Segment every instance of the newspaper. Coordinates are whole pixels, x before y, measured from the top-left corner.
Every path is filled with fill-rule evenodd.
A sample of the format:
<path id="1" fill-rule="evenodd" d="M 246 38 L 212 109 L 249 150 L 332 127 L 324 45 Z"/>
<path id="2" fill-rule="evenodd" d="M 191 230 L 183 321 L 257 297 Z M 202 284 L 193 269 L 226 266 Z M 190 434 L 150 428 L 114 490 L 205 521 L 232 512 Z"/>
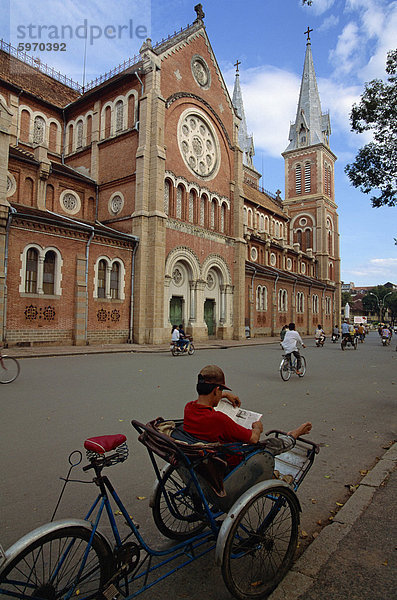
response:
<path id="1" fill-rule="evenodd" d="M 243 408 L 233 407 L 231 403 L 225 399 L 221 399 L 219 403 L 215 409 L 221 411 L 232 419 L 238 424 L 248 429 L 251 429 L 253 423 L 260 420 L 263 415 Z"/>

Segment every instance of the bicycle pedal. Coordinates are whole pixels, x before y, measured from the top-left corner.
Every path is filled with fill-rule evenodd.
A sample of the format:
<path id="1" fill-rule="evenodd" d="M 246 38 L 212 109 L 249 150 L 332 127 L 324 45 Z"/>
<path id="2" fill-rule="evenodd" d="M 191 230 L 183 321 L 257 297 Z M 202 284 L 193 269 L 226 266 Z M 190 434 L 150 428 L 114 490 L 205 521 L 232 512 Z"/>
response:
<path id="1" fill-rule="evenodd" d="M 103 591 L 103 595 L 106 600 L 117 600 L 120 598 L 125 598 L 116 587 L 112 584 L 110 584 L 110 585 L 107 589 Z"/>

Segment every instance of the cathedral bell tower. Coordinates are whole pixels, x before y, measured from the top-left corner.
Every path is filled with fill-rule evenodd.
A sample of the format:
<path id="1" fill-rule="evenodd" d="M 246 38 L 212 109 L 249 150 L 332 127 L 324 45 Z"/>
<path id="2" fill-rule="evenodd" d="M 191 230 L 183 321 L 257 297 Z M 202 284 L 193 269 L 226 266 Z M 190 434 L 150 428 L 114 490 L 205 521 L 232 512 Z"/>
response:
<path id="1" fill-rule="evenodd" d="M 311 31 L 308 27 L 306 51 L 298 105 L 295 122 L 290 125 L 289 145 L 282 154 L 285 161 L 285 198 L 284 205 L 290 217 L 290 245 L 299 243 L 301 252 L 311 251 L 317 262 L 317 278 L 325 283 L 335 286 L 335 297 L 339 298 L 340 277 L 339 236 L 337 206 L 335 202 L 334 177 L 334 166 L 337 158 L 330 148 L 329 139 L 331 131 L 329 115 L 322 113 L 313 61 L 310 38 Z"/>

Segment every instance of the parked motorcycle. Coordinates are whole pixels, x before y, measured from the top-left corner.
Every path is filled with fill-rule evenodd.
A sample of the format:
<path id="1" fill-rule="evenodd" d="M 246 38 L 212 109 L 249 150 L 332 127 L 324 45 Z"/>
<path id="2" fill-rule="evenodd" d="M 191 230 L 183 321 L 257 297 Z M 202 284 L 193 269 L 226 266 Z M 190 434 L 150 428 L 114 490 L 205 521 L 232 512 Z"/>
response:
<path id="1" fill-rule="evenodd" d="M 187 342 L 184 347 L 180 346 L 179 346 L 177 342 L 171 342 L 170 346 L 170 350 L 173 356 L 183 355 L 184 354 L 193 355 L 195 351 L 195 349 L 192 338 L 191 338 L 184 340 Z"/>

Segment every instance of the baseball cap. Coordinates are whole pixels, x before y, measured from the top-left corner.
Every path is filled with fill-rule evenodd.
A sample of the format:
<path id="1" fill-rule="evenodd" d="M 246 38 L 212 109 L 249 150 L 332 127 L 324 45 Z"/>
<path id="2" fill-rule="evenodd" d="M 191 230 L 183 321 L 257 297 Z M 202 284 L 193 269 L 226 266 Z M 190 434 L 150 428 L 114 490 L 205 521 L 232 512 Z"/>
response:
<path id="1" fill-rule="evenodd" d="M 199 383 L 203 383 L 214 384 L 224 389 L 230 390 L 231 388 L 225 385 L 225 377 L 223 371 L 218 366 L 214 365 L 206 365 L 200 372 L 198 376 Z"/>

